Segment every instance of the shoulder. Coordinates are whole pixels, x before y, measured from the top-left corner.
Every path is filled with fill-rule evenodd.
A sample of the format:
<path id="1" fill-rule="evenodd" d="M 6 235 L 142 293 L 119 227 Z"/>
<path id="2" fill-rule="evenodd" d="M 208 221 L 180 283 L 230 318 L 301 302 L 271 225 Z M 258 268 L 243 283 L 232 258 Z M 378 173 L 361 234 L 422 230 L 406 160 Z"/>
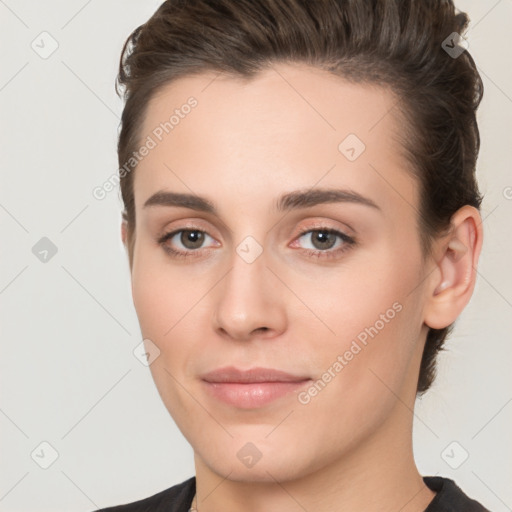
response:
<path id="1" fill-rule="evenodd" d="M 435 476 L 424 476 L 423 479 L 425 483 L 429 488 L 437 493 L 436 495 L 425 511 L 426 512 L 491 512 L 478 502 L 465 494 L 456 484 L 453 480 L 445 477 Z"/>
<path id="2" fill-rule="evenodd" d="M 129 503 L 111 507 L 100 509 L 94 512 L 188 512 L 191 503 L 195 492 L 195 476 L 185 481 L 144 499 Z"/>

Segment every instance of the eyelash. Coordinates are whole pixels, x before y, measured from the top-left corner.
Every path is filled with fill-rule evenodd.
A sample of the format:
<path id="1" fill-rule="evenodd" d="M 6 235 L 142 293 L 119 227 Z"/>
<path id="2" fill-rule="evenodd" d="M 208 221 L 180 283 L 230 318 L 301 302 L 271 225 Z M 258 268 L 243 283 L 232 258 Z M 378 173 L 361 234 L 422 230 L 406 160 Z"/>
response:
<path id="1" fill-rule="evenodd" d="M 341 247 L 335 250 L 317 250 L 305 249 L 304 251 L 310 255 L 317 258 L 323 258 L 328 259 L 337 257 L 349 249 L 356 244 L 356 240 L 342 232 L 328 227 L 314 227 L 300 233 L 295 239 L 299 239 L 308 234 L 321 232 L 338 236 L 344 242 Z M 165 244 L 166 242 L 174 237 L 174 236 L 183 232 L 199 232 L 208 235 L 204 230 L 192 227 L 172 231 L 161 236 L 157 241 L 169 255 L 175 258 L 183 259 L 193 257 L 199 257 L 200 249 L 184 251 L 174 249 Z"/>

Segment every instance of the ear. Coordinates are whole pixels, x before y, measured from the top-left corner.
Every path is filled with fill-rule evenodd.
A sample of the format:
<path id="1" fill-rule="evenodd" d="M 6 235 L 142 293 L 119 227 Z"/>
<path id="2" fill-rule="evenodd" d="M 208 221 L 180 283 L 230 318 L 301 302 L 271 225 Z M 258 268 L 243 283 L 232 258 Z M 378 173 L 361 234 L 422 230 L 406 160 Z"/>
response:
<path id="1" fill-rule="evenodd" d="M 475 285 L 478 260 L 481 250 L 483 238 L 482 220 L 477 209 L 466 204 L 454 214 L 451 220 L 450 233 L 437 241 L 435 251 L 436 267 L 429 277 L 428 290 L 428 295 L 425 307 L 424 323 L 428 326 L 435 329 L 441 329 L 447 327 L 455 321 L 471 298 Z"/>
<path id="2" fill-rule="evenodd" d="M 128 260 L 129 264 L 130 272 L 132 271 L 133 261 L 132 262 L 133 254 L 131 254 L 130 248 L 128 244 L 128 222 L 124 215 L 123 216 L 121 226 L 121 236 L 122 242 L 125 248 L 126 252 L 128 256 Z M 133 252 L 133 247 L 131 249 Z"/>
<path id="3" fill-rule="evenodd" d="M 126 247 L 127 243 L 127 221 L 124 219 L 123 218 L 121 225 L 121 237 L 123 245 Z"/>

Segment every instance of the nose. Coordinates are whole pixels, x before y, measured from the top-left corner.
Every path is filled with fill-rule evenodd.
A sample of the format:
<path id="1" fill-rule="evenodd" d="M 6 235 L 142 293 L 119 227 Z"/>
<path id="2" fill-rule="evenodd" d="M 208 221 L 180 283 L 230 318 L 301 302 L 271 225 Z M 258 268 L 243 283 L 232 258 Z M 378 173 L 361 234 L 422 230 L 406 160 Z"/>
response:
<path id="1" fill-rule="evenodd" d="M 284 287 L 275 274 L 275 270 L 268 267 L 269 259 L 264 251 L 252 262 L 234 251 L 231 268 L 218 285 L 216 292 L 213 296 L 214 303 L 213 328 L 219 335 L 229 339 L 241 341 L 248 341 L 255 338 L 266 339 L 279 335 L 286 327 L 286 295 Z"/>

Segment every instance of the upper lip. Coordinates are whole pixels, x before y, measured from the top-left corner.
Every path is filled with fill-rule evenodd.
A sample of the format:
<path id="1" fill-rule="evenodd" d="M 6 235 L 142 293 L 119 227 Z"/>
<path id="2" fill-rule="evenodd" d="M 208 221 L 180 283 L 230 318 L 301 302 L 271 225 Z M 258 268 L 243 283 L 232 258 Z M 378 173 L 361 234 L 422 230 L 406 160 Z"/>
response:
<path id="1" fill-rule="evenodd" d="M 217 369 L 201 376 L 202 380 L 212 383 L 250 383 L 273 382 L 299 382 L 309 380 L 309 377 L 295 375 L 276 369 L 256 367 L 246 370 L 242 370 L 231 366 Z"/>

